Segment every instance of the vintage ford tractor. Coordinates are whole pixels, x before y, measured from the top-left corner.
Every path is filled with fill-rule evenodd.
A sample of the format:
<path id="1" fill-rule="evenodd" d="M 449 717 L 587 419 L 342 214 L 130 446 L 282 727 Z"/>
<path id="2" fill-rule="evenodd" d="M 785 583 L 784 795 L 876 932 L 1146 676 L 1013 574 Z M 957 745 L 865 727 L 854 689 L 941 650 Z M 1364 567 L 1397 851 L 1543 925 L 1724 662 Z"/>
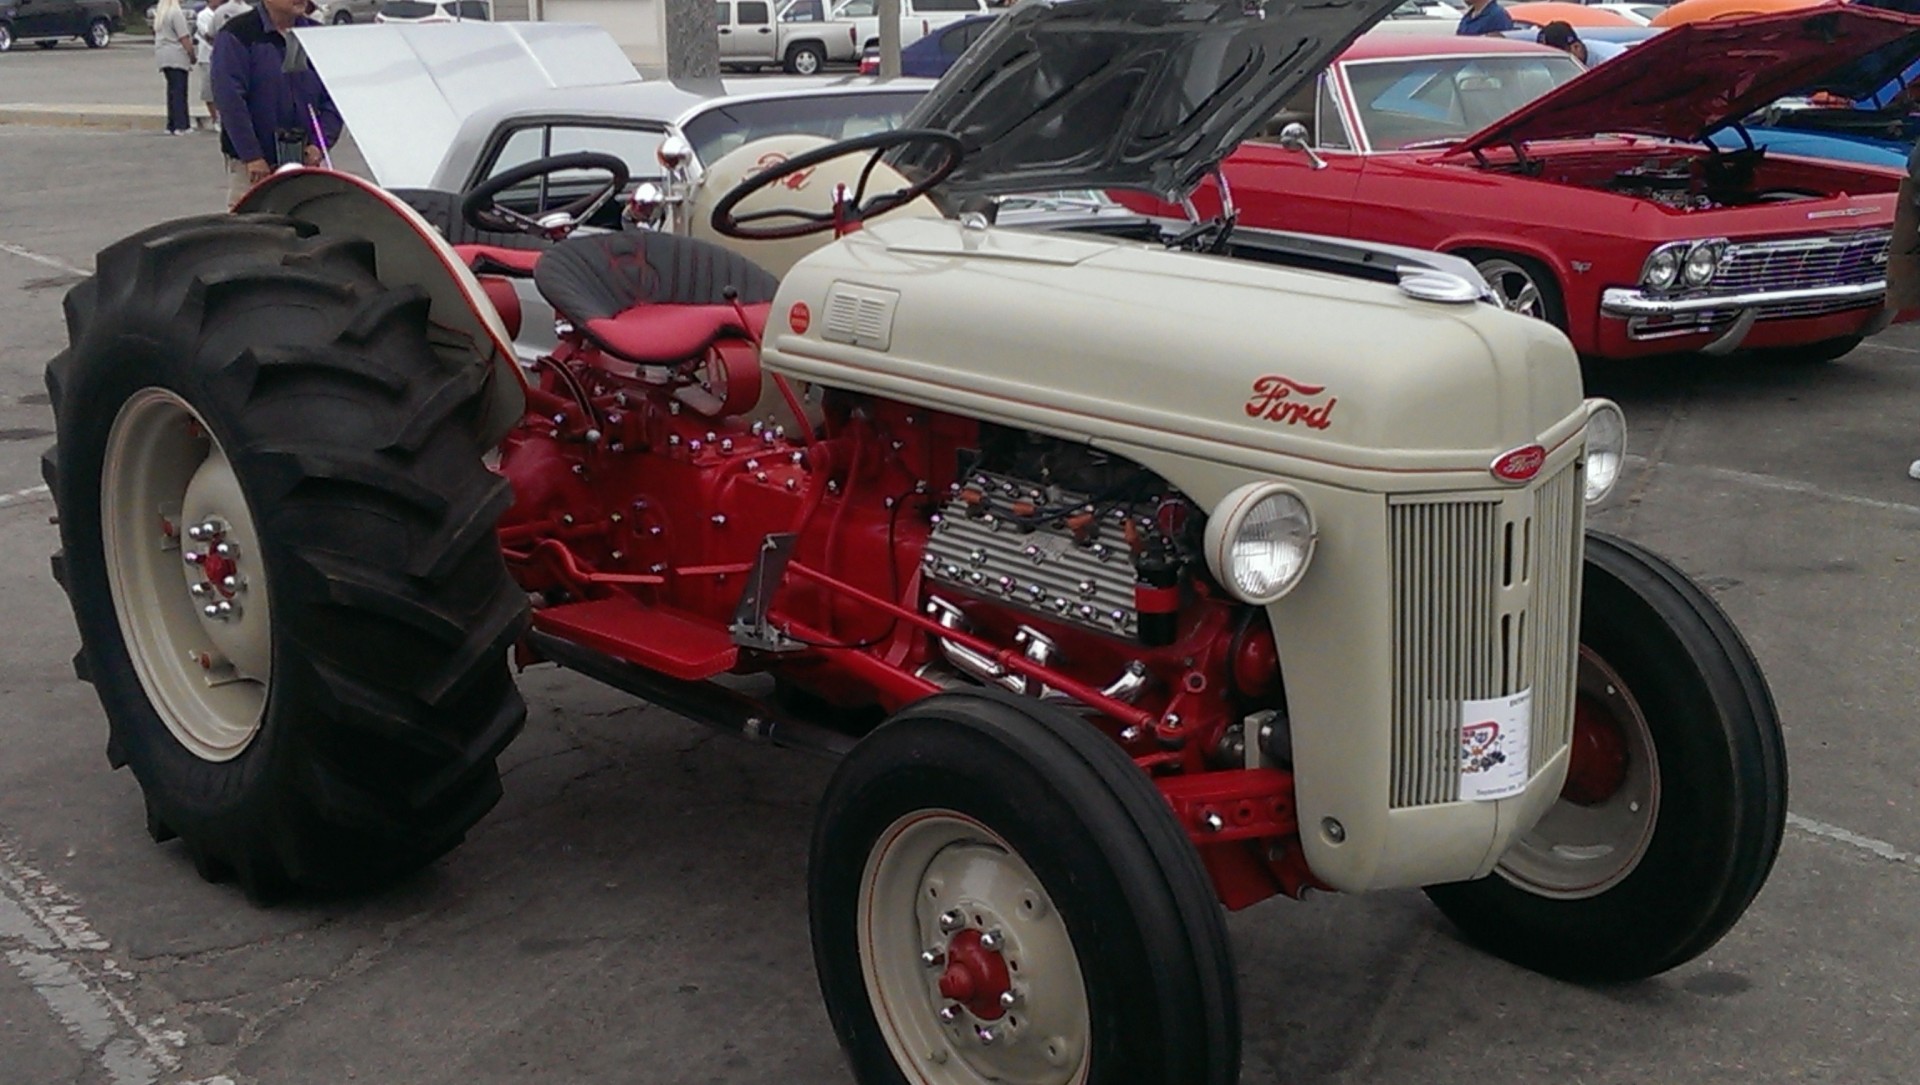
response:
<path id="1" fill-rule="evenodd" d="M 862 1083 L 1227 1083 L 1238 1077 L 1240 1018 L 1223 912 L 1278 894 L 1422 887 L 1468 937 L 1514 962 L 1572 980 L 1641 978 L 1690 960 L 1732 927 L 1768 876 L 1786 815 L 1779 725 L 1759 667 L 1715 603 L 1665 561 L 1582 522 L 1622 471 L 1624 423 L 1616 406 L 1583 397 L 1576 357 L 1557 330 L 1492 306 L 1471 269 L 1448 258 L 1234 229 L 1230 217 L 1165 229 L 1138 219 L 1021 231 L 992 223 L 992 195 L 1080 186 L 1187 191 L 1287 93 L 1389 6 L 1066 0 L 1018 7 L 935 90 L 907 129 L 804 152 L 751 177 L 713 206 L 713 227 L 727 238 L 821 237 L 778 281 L 735 250 L 661 231 L 579 232 L 541 251 L 530 278 L 562 318 L 559 349 L 522 361 L 504 317 L 511 300 L 390 193 L 326 171 L 293 171 L 257 189 L 236 215 L 172 221 L 112 245 L 66 301 L 72 345 L 47 367 L 59 441 L 45 462 L 61 515 L 61 575 L 110 727 L 109 758 L 138 777 L 155 839 L 179 836 L 205 876 L 233 876 L 251 892 L 364 885 L 425 864 L 456 844 L 501 792 L 494 761 L 526 716 L 509 664 L 558 663 L 702 720 L 841 758 L 819 812 L 809 878 L 815 966 L 838 1037 Z M 829 212 L 779 211 L 799 175 L 852 162 Z M 930 192 L 954 217 L 885 216 Z"/>

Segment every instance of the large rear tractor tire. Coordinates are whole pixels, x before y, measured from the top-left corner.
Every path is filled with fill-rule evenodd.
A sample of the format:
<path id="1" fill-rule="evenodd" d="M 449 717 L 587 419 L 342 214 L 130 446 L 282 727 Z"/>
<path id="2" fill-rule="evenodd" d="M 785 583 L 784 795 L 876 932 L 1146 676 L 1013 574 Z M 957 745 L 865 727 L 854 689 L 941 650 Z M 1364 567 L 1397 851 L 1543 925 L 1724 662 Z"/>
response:
<path id="1" fill-rule="evenodd" d="M 42 461 L 60 513 L 63 554 L 55 562 L 82 634 L 77 669 L 94 683 L 110 724 L 109 761 L 130 766 L 146 797 L 149 829 L 158 841 L 178 835 L 205 877 L 237 876 L 250 893 L 267 898 L 291 887 L 333 891 L 378 884 L 448 851 L 500 796 L 495 756 L 519 730 L 526 711 L 506 668 L 506 650 L 524 627 L 526 601 L 508 576 L 492 529 L 510 499 L 507 484 L 484 468 L 479 433 L 488 369 L 430 341 L 426 292 L 380 284 L 370 242 L 314 238 L 306 225 L 270 216 L 213 216 L 158 225 L 102 251 L 97 273 L 65 298 L 70 344 L 46 369 L 59 442 Z"/>
<path id="2" fill-rule="evenodd" d="M 1428 888 L 1430 899 L 1477 944 L 1522 966 L 1566 979 L 1605 982 L 1641 979 L 1671 969 L 1708 950 L 1732 927 L 1762 888 L 1780 846 L 1786 817 L 1787 779 L 1783 741 L 1772 698 L 1758 664 L 1726 616 L 1710 598 L 1667 561 L 1621 539 L 1589 532 L 1586 549 L 1573 753 L 1562 797 L 1486 879 Z"/>
<path id="3" fill-rule="evenodd" d="M 861 1085 L 985 1085 L 1232 1085 L 1239 1073 L 1240 1017 L 1224 916 L 1198 854 L 1145 774 L 1115 744 L 1084 721 L 1035 701 L 989 691 L 940 695 L 910 706 L 860 742 L 839 768 L 819 812 L 809 872 L 814 957 L 830 1018 Z"/>

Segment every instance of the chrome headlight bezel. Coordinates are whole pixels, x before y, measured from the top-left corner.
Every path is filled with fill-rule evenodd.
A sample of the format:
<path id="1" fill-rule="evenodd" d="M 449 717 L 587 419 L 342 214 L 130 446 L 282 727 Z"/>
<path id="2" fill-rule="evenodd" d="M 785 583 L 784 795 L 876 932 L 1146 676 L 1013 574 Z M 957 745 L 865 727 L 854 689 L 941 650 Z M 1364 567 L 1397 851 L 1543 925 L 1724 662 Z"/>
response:
<path id="1" fill-rule="evenodd" d="M 1214 578 L 1231 597 L 1243 603 L 1264 606 L 1283 598 L 1301 582 L 1311 564 L 1317 531 L 1312 512 L 1303 495 L 1289 485 L 1272 482 L 1254 482 L 1239 487 L 1221 499 L 1209 517 L 1204 536 L 1205 559 Z M 1261 527 L 1279 522 L 1286 536 L 1281 543 L 1291 552 L 1285 568 L 1272 575 L 1256 575 L 1248 565 L 1251 556 L 1238 546 L 1250 526 Z"/>
<path id="2" fill-rule="evenodd" d="M 1729 242 L 1724 237 L 1670 242 L 1657 246 L 1649 255 L 1643 265 L 1639 283 L 1642 287 L 1658 292 L 1698 289 L 1708 286 L 1718 274 Z"/>
<path id="3" fill-rule="evenodd" d="M 1590 400 L 1585 435 L 1584 473 L 1584 502 L 1590 506 L 1603 500 L 1611 493 L 1623 472 L 1627 441 L 1627 428 L 1623 410 L 1609 399 Z"/>
<path id="4" fill-rule="evenodd" d="M 1683 263 L 1682 279 L 1688 287 L 1696 288 L 1703 287 L 1710 283 L 1717 273 L 1723 245 L 1720 241 L 1706 241 L 1695 245 L 1690 249 Z"/>

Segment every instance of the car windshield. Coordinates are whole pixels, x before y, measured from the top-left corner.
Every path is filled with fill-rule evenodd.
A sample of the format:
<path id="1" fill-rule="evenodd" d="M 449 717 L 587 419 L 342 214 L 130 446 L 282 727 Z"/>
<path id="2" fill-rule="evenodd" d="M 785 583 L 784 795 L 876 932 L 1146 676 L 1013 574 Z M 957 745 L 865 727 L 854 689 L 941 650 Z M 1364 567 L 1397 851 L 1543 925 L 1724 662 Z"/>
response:
<path id="1" fill-rule="evenodd" d="M 1449 56 L 1387 61 L 1357 61 L 1344 65 L 1363 132 L 1374 150 L 1399 149 L 1418 144 L 1449 142 L 1473 134 L 1582 73 L 1583 69 L 1570 55 Z"/>
<path id="2" fill-rule="evenodd" d="M 682 130 L 701 162 L 712 162 L 740 145 L 772 135 L 812 134 L 836 141 L 897 128 L 922 95 L 916 91 L 825 94 L 726 102 L 707 108 L 685 122 Z"/>
<path id="3" fill-rule="evenodd" d="M 386 0 L 379 9 L 382 14 L 388 17 L 406 19 L 422 19 L 435 13 L 435 5 L 423 0 Z"/>

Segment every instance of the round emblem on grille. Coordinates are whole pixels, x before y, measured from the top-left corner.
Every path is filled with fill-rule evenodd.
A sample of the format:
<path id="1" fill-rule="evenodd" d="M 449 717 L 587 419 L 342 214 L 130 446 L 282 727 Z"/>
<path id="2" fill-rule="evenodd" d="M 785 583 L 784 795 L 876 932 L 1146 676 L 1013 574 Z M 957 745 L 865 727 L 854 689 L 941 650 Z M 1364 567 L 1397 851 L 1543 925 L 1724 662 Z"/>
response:
<path id="1" fill-rule="evenodd" d="M 1534 444 L 1514 449 L 1503 454 L 1492 463 L 1490 471 L 1494 477 L 1504 482 L 1523 483 L 1533 478 L 1542 469 L 1546 456 L 1546 451 L 1542 445 Z"/>
<path id="2" fill-rule="evenodd" d="M 810 326 L 810 308 L 804 303 L 796 303 L 790 307 L 789 316 L 789 324 L 794 334 L 804 334 Z"/>

